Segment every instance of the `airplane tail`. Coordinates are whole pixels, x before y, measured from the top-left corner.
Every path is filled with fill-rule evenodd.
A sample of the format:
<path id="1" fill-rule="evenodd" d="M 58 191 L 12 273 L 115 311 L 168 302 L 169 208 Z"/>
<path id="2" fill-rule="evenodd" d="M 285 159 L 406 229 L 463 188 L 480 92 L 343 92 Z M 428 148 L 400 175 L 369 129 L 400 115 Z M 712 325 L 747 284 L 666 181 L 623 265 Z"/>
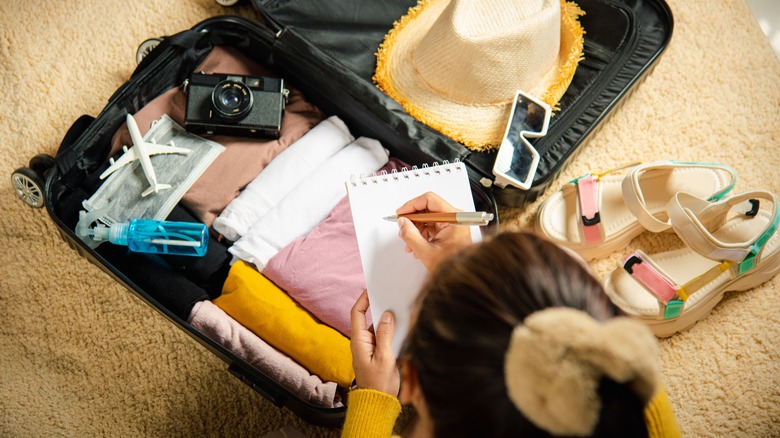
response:
<path id="1" fill-rule="evenodd" d="M 171 188 L 171 185 L 167 184 L 163 184 L 157 183 L 150 187 L 142 193 L 142 197 L 145 197 L 152 193 L 156 193 L 160 190 L 169 189 Z"/>

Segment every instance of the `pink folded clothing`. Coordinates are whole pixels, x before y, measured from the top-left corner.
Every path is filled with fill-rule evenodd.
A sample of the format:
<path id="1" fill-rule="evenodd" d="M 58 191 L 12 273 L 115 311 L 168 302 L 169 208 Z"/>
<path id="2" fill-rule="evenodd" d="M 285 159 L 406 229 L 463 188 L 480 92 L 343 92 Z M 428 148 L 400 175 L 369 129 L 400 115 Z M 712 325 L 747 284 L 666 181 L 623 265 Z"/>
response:
<path id="1" fill-rule="evenodd" d="M 267 376 L 289 390 L 303 400 L 318 406 L 330 408 L 343 406 L 340 393 L 337 389 L 337 384 L 333 382 L 324 382 L 287 356 L 272 347 L 239 323 L 210 301 L 202 301 L 195 304 L 188 318 L 190 324 L 211 339 L 229 350 Z"/>
<path id="2" fill-rule="evenodd" d="M 270 259 L 261 273 L 286 292 L 297 302 L 324 323 L 329 325 L 345 335 L 350 337 L 350 310 L 366 286 L 348 199 L 345 195 L 324 220 L 306 235 L 292 242 Z M 381 170 L 388 172 L 409 166 L 392 157 Z M 366 314 L 370 324 L 370 313 Z"/>
<path id="3" fill-rule="evenodd" d="M 324 114 L 314 105 L 306 101 L 301 92 L 286 82 L 286 87 L 291 91 L 284 111 L 279 139 L 261 139 L 216 135 L 203 136 L 222 145 L 226 148 L 213 162 L 184 195 L 182 202 L 198 219 L 209 226 L 232 199 L 264 169 L 277 155 L 324 119 Z M 195 71 L 209 73 L 226 73 L 251 76 L 278 76 L 277 74 L 251 60 L 233 48 L 215 47 Z M 134 115 L 142 135 L 148 131 L 153 121 L 166 114 L 183 127 L 186 101 L 186 97 L 179 86 L 162 94 L 150 102 Z M 126 125 L 122 125 L 113 137 L 111 156 L 119 152 L 122 146 L 132 144 Z"/>

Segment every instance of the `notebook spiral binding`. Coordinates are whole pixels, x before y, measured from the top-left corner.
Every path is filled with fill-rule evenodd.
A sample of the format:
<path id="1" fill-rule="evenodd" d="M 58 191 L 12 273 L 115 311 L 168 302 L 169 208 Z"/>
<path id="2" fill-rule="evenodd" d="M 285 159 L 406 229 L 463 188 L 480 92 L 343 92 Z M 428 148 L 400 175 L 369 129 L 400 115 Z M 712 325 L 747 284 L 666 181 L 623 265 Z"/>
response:
<path id="1" fill-rule="evenodd" d="M 370 184 L 377 184 L 381 182 L 388 182 L 391 180 L 397 181 L 403 179 L 409 179 L 413 177 L 422 177 L 445 172 L 452 172 L 453 168 L 458 171 L 462 170 L 464 165 L 459 159 L 452 162 L 445 160 L 441 163 L 435 162 L 431 164 L 424 163 L 419 167 L 414 165 L 410 168 L 404 167 L 399 171 L 394 169 L 389 173 L 384 170 L 367 174 L 363 173 L 350 176 L 349 183 L 354 187 L 361 185 L 366 186 Z"/>

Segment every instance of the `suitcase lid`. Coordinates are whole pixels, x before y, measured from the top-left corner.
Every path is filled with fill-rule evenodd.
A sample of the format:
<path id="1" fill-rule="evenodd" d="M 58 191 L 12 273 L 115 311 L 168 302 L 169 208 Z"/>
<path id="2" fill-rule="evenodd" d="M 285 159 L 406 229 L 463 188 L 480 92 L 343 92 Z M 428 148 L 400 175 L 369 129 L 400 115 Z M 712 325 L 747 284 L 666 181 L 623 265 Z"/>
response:
<path id="1" fill-rule="evenodd" d="M 580 20 L 585 30 L 584 59 L 580 64 L 569 88 L 559 103 L 560 109 L 552 118 L 547 135 L 533 142 L 540 155 L 540 161 L 531 189 L 525 190 L 509 187 L 501 189 L 494 185 L 495 197 L 500 204 L 518 206 L 534 200 L 575 156 L 578 148 L 585 144 L 590 136 L 637 84 L 649 73 L 671 38 L 673 23 L 671 11 L 663 0 L 577 0 L 577 4 L 587 13 Z M 300 46 L 304 40 L 330 57 L 333 63 L 340 64 L 373 88 L 372 78 L 376 65 L 375 52 L 394 22 L 416 4 L 417 0 L 313 0 L 304 2 L 287 0 L 254 0 L 253 4 L 270 27 L 279 33 L 279 46 Z M 492 172 L 497 152 L 475 152 L 419 122 L 393 102 L 385 102 L 396 115 L 392 125 L 407 134 L 412 142 L 438 160 L 459 158 L 477 172 L 484 185 L 491 185 L 495 177 Z"/>

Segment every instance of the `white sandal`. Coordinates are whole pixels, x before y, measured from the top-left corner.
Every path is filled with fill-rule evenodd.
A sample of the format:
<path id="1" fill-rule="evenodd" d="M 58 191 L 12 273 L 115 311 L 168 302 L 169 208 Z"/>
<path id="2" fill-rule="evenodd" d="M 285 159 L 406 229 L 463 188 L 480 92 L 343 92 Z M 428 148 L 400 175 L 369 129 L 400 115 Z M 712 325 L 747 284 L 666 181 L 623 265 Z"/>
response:
<path id="1" fill-rule="evenodd" d="M 682 191 L 713 201 L 721 198 L 733 188 L 736 181 L 736 175 L 729 166 L 712 163 L 692 163 L 672 161 L 659 161 L 642 164 L 633 164 L 601 173 L 584 175 L 566 184 L 563 188 L 546 199 L 540 207 L 536 222 L 537 231 L 559 244 L 574 250 L 587 260 L 607 255 L 626 246 L 630 241 L 645 230 L 660 232 L 671 228 L 666 213 L 666 205 L 675 193 Z M 627 169 L 625 175 L 617 171 Z"/>
<path id="2" fill-rule="evenodd" d="M 679 193 L 672 198 L 667 207 L 673 229 L 689 247 L 650 256 L 638 250 L 624 257 L 621 267 L 612 272 L 605 282 L 605 289 L 608 296 L 623 312 L 646 323 L 657 336 L 666 337 L 686 329 L 707 316 L 727 291 L 742 291 L 764 283 L 780 272 L 780 239 L 778 229 L 780 222 L 780 205 L 773 194 L 765 191 L 755 191 L 733 196 L 718 202 L 710 202 L 685 193 Z"/>

